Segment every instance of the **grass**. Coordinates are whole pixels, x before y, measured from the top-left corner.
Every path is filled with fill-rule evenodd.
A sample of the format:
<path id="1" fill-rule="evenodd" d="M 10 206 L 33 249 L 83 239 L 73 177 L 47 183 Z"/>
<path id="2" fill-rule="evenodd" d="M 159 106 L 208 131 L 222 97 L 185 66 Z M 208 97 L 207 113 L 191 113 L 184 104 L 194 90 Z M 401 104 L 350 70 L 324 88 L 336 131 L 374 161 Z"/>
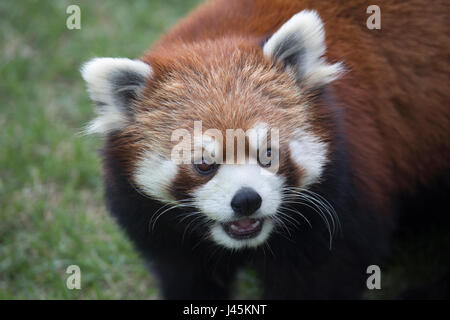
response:
<path id="1" fill-rule="evenodd" d="M 154 282 L 130 244 L 104 210 L 100 177 L 100 163 L 97 152 L 101 142 L 94 137 L 81 137 L 77 133 L 94 114 L 79 72 L 80 64 L 95 56 L 139 57 L 155 39 L 199 1 L 158 0 L 129 2 L 108 0 L 104 1 L 0 1 L 0 72 L 2 76 L 0 84 L 0 221 L 0 299 L 59 299 L 122 298 L 151 299 L 159 297 Z M 82 273 L 82 290 L 68 290 L 65 285 L 67 276 L 65 269 L 72 264 L 80 265 Z M 81 30 L 66 29 L 66 6 L 75 3 L 81 7 Z"/>
<path id="2" fill-rule="evenodd" d="M 132 246 L 106 212 L 103 205 L 100 162 L 97 152 L 101 142 L 96 138 L 77 135 L 79 131 L 94 114 L 79 72 L 80 64 L 95 56 L 139 57 L 156 38 L 199 2 L 199 0 L 87 1 L 19 1 L 7 0 L 0 3 L 0 144 L 0 299 L 153 299 L 159 297 L 155 284 Z M 239 274 L 239 298 L 257 297 L 256 280 L 248 272 Z M 65 269 L 72 264 L 80 266 L 82 273 L 82 290 L 67 290 Z M 66 29 L 66 6 L 75 3 L 81 7 L 81 30 Z M 403 268 L 397 267 L 388 277 L 388 287 L 397 273 L 403 277 Z"/>

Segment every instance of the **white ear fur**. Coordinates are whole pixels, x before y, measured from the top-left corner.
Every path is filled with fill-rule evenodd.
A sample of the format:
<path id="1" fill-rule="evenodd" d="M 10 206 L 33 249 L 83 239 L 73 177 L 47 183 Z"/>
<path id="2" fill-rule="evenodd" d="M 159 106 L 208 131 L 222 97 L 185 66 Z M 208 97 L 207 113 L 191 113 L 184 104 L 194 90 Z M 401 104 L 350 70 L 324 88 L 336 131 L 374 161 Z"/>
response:
<path id="1" fill-rule="evenodd" d="M 304 10 L 296 14 L 279 28 L 265 44 L 263 48 L 264 55 L 268 58 L 272 57 L 289 65 L 293 65 L 298 75 L 298 80 L 307 88 L 319 88 L 337 79 L 341 75 L 344 70 L 342 63 L 328 64 L 323 56 L 326 50 L 325 39 L 325 34 L 322 21 L 316 11 Z"/>
<path id="2" fill-rule="evenodd" d="M 130 99 L 137 96 L 146 82 L 146 79 L 151 76 L 152 70 L 149 65 L 139 60 L 133 60 L 125 58 L 96 58 L 89 61 L 82 66 L 81 71 L 82 77 L 86 82 L 91 99 L 97 104 L 97 117 L 90 122 L 86 129 L 87 133 L 99 133 L 104 135 L 116 130 L 123 128 L 129 120 L 131 111 L 130 106 Z"/>

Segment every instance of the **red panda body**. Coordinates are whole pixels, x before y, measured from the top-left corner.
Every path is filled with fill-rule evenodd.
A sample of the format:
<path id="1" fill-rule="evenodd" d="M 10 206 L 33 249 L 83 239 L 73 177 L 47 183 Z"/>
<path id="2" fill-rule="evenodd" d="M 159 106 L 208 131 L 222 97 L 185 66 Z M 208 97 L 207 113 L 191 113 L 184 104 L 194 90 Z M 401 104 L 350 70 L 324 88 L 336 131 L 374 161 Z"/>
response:
<path id="1" fill-rule="evenodd" d="M 261 278 L 266 298 L 341 298 L 358 297 L 364 288 L 367 265 L 381 264 L 388 251 L 390 239 L 401 211 L 397 204 L 400 197 L 418 198 L 418 191 L 430 188 L 438 180 L 444 180 L 444 192 L 449 185 L 450 155 L 449 107 L 450 41 L 447 18 L 450 10 L 444 0 L 428 4 L 424 1 L 386 1 L 381 4 L 381 30 L 369 30 L 366 26 L 368 2 L 364 1 L 216 0 L 201 6 L 161 38 L 138 62 L 148 65 L 132 64 L 124 77 L 115 78 L 109 85 L 96 86 L 107 63 L 97 68 L 88 65 L 83 72 L 94 100 L 104 105 L 122 105 L 108 117 L 104 108 L 91 129 L 107 136 L 104 151 L 105 176 L 108 206 L 145 256 L 152 261 L 166 298 L 227 298 L 236 271 L 243 265 L 253 266 Z M 173 167 L 162 160 L 175 144 L 170 138 L 173 131 L 181 128 L 191 133 L 196 120 L 202 120 L 203 129 L 251 129 L 263 122 L 265 126 L 280 128 L 279 179 L 253 181 L 254 173 L 241 172 L 234 177 L 233 167 L 213 166 L 210 175 L 192 169 L 191 163 Z M 225 214 L 228 210 L 220 201 L 232 199 L 211 186 L 211 181 L 235 192 L 234 184 L 247 189 L 245 211 L 259 198 L 256 211 L 239 223 Z M 266 228 L 269 211 L 282 211 L 283 205 L 289 206 L 282 215 L 297 211 L 306 216 L 311 228 L 296 213 L 289 216 L 298 226 L 283 234 L 286 226 L 274 224 Z M 214 225 L 217 218 L 228 235 L 231 228 L 262 224 L 262 235 L 228 239 L 223 230 Z M 203 213 L 210 219 L 199 225 L 190 216 L 180 223 L 184 211 L 192 214 Z M 128 95 L 111 98 L 101 90 L 111 87 Z M 276 199 L 279 191 L 282 196 L 279 202 L 265 199 L 271 195 Z M 328 227 L 322 226 L 323 215 L 329 215 Z M 273 188 L 259 189 L 255 185 L 267 184 Z M 330 249 L 331 228 L 336 233 Z M 303 200 L 295 203 L 291 191 Z M 190 233 L 188 222 L 198 228 Z M 325 31 L 325 44 L 319 43 Z M 275 210 L 263 205 L 273 203 Z"/>

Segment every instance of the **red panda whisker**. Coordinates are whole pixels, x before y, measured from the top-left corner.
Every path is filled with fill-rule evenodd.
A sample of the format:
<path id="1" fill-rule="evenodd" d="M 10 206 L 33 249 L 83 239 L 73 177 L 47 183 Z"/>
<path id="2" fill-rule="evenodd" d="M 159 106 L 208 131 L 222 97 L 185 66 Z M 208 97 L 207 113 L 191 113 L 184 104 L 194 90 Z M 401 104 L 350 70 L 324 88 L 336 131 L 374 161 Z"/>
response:
<path id="1" fill-rule="evenodd" d="M 192 228 L 192 232 L 193 232 L 199 228 L 205 226 L 211 225 L 211 221 L 209 220 L 205 220 L 202 222 L 198 223 Z"/>
<path id="2" fill-rule="evenodd" d="M 338 229 L 342 228 L 341 227 L 339 218 L 334 208 L 328 200 L 319 194 L 315 192 L 308 189 L 300 188 L 296 189 L 298 190 L 291 190 L 294 191 L 299 191 L 299 192 L 304 194 L 305 192 L 310 194 L 314 199 L 314 197 L 318 198 L 317 201 L 322 200 L 319 202 L 323 202 L 326 206 L 330 210 L 332 215 L 336 218 L 337 226 Z"/>
<path id="3" fill-rule="evenodd" d="M 314 205 L 317 209 L 321 211 L 321 212 L 324 216 L 327 215 L 329 216 L 333 226 L 332 231 L 333 235 L 334 235 L 336 228 L 336 224 L 334 220 L 334 218 L 332 214 L 326 206 L 319 200 L 318 200 L 311 196 L 303 194 L 297 194 L 297 197 L 301 198 L 305 200 Z"/>
<path id="4" fill-rule="evenodd" d="M 301 225 L 299 221 L 296 220 L 281 210 L 278 210 L 277 213 L 281 216 L 279 217 L 287 219 L 285 221 L 290 223 L 291 224 L 296 228 L 297 228 Z"/>
<path id="5" fill-rule="evenodd" d="M 301 197 L 314 205 L 322 212 L 322 208 L 328 216 L 329 215 L 333 225 L 333 236 L 337 231 L 341 230 L 340 222 L 336 212 L 329 202 L 324 198 L 318 194 L 306 189 L 302 189 L 302 191 L 295 190 L 293 187 L 289 190 L 296 195 L 290 195 L 284 196 L 287 198 L 292 197 L 290 198 Z M 308 191 L 310 194 L 307 195 L 303 192 Z"/>
<path id="6" fill-rule="evenodd" d="M 331 235 L 331 227 L 328 220 L 326 216 L 315 204 L 310 202 L 309 199 L 302 199 L 297 198 L 296 200 L 299 200 L 299 201 L 290 201 L 284 202 L 287 204 L 300 204 L 305 206 L 311 209 L 321 216 L 324 221 L 326 222 L 328 229 L 330 232 Z M 306 200 L 306 202 L 302 201 L 300 201 L 300 200 Z M 314 205 L 314 207 L 310 205 L 310 204 Z"/>
<path id="7" fill-rule="evenodd" d="M 190 226 L 196 221 L 203 218 L 202 215 L 199 215 L 197 216 L 188 223 L 183 232 L 182 239 L 182 243 L 184 242 L 185 236 Z M 195 229 L 192 230 L 192 231 L 193 232 Z"/>
<path id="8" fill-rule="evenodd" d="M 327 227 L 328 233 L 329 231 L 329 235 L 330 249 L 332 244 L 333 235 L 330 224 L 328 220 L 326 215 L 320 210 L 316 209 L 317 207 L 318 206 L 313 203 L 312 204 L 316 207 L 310 206 L 307 202 L 289 201 L 288 204 L 300 204 L 305 206 L 311 209 L 317 213 L 322 219 L 325 223 Z M 286 210 L 293 212 L 300 213 L 294 210 L 287 208 L 283 208 Z M 307 200 L 309 199 L 305 199 L 303 200 Z"/>
<path id="9" fill-rule="evenodd" d="M 144 193 L 129 179 L 127 179 L 128 182 L 133 189 L 139 194 L 144 197 L 148 199 L 152 199 L 153 200 L 152 198 L 148 196 Z"/>
<path id="10" fill-rule="evenodd" d="M 201 243 L 205 241 L 209 238 L 209 234 L 206 234 L 202 236 L 196 244 L 192 246 L 192 251 L 194 251 Z"/>
<path id="11" fill-rule="evenodd" d="M 179 208 L 193 207 L 192 205 L 188 204 L 181 204 L 177 203 L 175 204 L 174 204 L 160 213 L 158 214 L 159 211 L 171 204 L 168 204 L 162 207 L 155 212 L 151 220 L 150 219 L 151 231 L 155 230 L 154 229 L 157 221 L 164 213 L 166 213 L 174 209 Z M 155 217 L 154 220 L 153 219 L 153 217 Z"/>
<path id="12" fill-rule="evenodd" d="M 290 233 L 289 229 L 286 224 L 285 221 L 283 221 L 281 214 L 280 215 L 279 217 L 274 217 L 274 221 L 278 224 L 288 233 L 289 237 L 291 237 L 291 233 Z M 276 212 L 279 213 L 281 212 Z"/>
<path id="13" fill-rule="evenodd" d="M 201 213 L 203 212 L 197 211 L 193 212 L 188 212 L 187 214 L 183 214 L 184 216 L 184 217 L 180 219 L 179 223 L 181 223 L 185 220 L 193 216 L 195 216 L 199 214 L 203 214 Z"/>
<path id="14" fill-rule="evenodd" d="M 318 198 L 318 199 L 315 200 L 321 200 L 321 202 L 324 202 L 336 219 L 338 229 L 341 227 L 339 218 L 337 213 L 334 208 L 328 200 L 324 197 L 319 194 L 307 189 L 302 189 L 302 192 L 304 192 L 308 193 L 314 197 L 314 196 Z"/>
<path id="15" fill-rule="evenodd" d="M 192 247 L 192 251 L 193 251 L 203 242 L 208 240 L 209 238 L 210 240 L 210 235 L 209 233 L 205 233 L 196 244 Z M 221 249 L 223 248 L 219 247 L 217 247 Z"/>
<path id="16" fill-rule="evenodd" d="M 275 258 L 275 254 L 270 245 L 269 242 L 265 242 L 263 247 L 263 249 L 266 245 L 267 247 L 271 253 L 274 258 Z"/>
<path id="17" fill-rule="evenodd" d="M 274 229 L 274 233 L 275 233 L 281 236 L 285 239 L 291 242 L 291 243 L 295 243 L 292 239 L 291 237 L 287 236 L 286 235 L 284 232 L 281 232 L 283 231 L 276 228 Z"/>
<path id="18" fill-rule="evenodd" d="M 282 206 L 280 206 L 280 209 L 289 211 L 290 212 L 300 215 L 307 223 L 310 227 L 311 228 L 313 228 L 311 223 L 310 222 L 303 214 L 296 210 Z"/>

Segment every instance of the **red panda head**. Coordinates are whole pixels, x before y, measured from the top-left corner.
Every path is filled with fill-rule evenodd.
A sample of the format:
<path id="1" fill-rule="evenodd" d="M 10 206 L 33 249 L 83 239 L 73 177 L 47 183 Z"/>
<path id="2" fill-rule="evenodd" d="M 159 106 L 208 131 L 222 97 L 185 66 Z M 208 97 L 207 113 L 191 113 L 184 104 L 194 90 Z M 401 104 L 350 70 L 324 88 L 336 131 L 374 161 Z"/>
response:
<path id="1" fill-rule="evenodd" d="M 83 65 L 82 72 L 93 101 L 98 105 L 98 115 L 87 127 L 88 132 L 101 134 L 111 138 L 110 148 L 121 163 L 130 180 L 138 190 L 152 198 L 199 212 L 209 223 L 210 238 L 227 248 L 253 247 L 263 243 L 277 226 L 286 193 L 294 188 L 304 188 L 319 181 L 329 157 L 329 132 L 318 122 L 313 97 L 317 91 L 338 77 L 342 69 L 340 64 L 328 64 L 323 57 L 325 48 L 322 22 L 315 12 L 303 11 L 295 15 L 273 34 L 261 48 L 254 39 L 243 37 L 232 37 L 188 43 L 177 42 L 148 54 L 140 60 L 117 58 L 96 58 Z M 238 144 L 239 133 L 243 133 L 244 146 Z"/>

